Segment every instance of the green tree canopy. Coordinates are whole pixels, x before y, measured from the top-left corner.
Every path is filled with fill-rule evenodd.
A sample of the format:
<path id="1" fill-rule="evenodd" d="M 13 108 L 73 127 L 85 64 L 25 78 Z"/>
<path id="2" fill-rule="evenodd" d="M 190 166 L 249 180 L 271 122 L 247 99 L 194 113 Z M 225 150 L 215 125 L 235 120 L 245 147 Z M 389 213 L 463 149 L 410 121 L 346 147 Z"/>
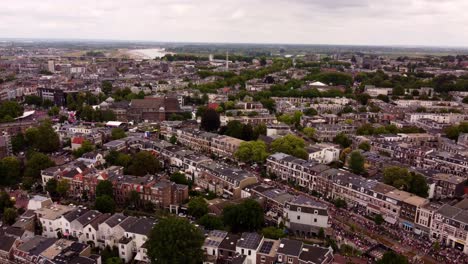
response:
<path id="1" fill-rule="evenodd" d="M 70 191 L 70 185 L 68 180 L 64 179 L 62 179 L 57 183 L 56 192 L 62 197 L 66 197 L 68 192 Z"/>
<path id="2" fill-rule="evenodd" d="M 190 200 L 188 204 L 188 214 L 198 219 L 199 218 L 207 214 L 208 212 L 208 204 L 204 198 L 199 196 L 198 197 L 194 197 L 191 199 Z"/>
<path id="3" fill-rule="evenodd" d="M 365 160 L 365 159 L 360 152 L 361 151 L 354 151 L 350 153 L 349 159 L 348 161 L 350 170 L 354 173 L 359 174 L 363 174 L 365 171 L 365 166 L 364 168 Z"/>
<path id="4" fill-rule="evenodd" d="M 271 144 L 271 149 L 273 153 L 275 153 L 279 152 L 287 154 L 303 159 L 308 159 L 308 154 L 305 149 L 305 143 L 303 139 L 298 137 L 291 134 L 289 134 L 285 136 L 274 140 Z"/>
<path id="5" fill-rule="evenodd" d="M 31 128 L 26 131 L 26 140 L 29 146 L 31 146 L 35 148 L 41 152 L 52 152 L 58 150 L 60 146 L 60 141 L 58 135 L 52 127 L 52 123 L 48 120 L 44 120 L 37 128 Z"/>
<path id="6" fill-rule="evenodd" d="M 205 229 L 210 230 L 220 230 L 224 229 L 223 222 L 221 218 L 213 215 L 207 214 L 206 214 L 197 220 L 197 223 L 205 228 Z"/>
<path id="7" fill-rule="evenodd" d="M 0 175 L 2 175 L 2 177 L 0 177 L 0 185 L 7 186 L 11 185 L 19 181 L 20 179 L 21 170 L 21 166 L 20 162 L 16 157 L 10 156 L 11 157 L 6 157 L 0 160 Z"/>
<path id="8" fill-rule="evenodd" d="M 120 138 L 125 138 L 127 136 L 124 130 L 125 129 L 119 128 L 113 128 L 111 131 L 111 136 L 113 140 L 122 139 Z"/>
<path id="9" fill-rule="evenodd" d="M 17 216 L 17 212 L 16 209 L 12 208 L 5 208 L 3 212 L 3 221 L 5 224 L 10 225 L 14 224 L 16 221 Z"/>
<path id="10" fill-rule="evenodd" d="M 14 117 L 15 118 L 22 115 L 23 113 L 23 107 L 16 102 L 14 101 L 5 101 L 0 103 L 0 122 L 9 122 L 14 121 Z"/>
<path id="11" fill-rule="evenodd" d="M 81 143 L 81 147 L 73 151 L 73 153 L 72 153 L 74 157 L 78 158 L 82 156 L 84 154 L 95 150 L 95 145 L 88 141 L 89 140 L 84 140 L 82 144 Z"/>
<path id="12" fill-rule="evenodd" d="M 46 155 L 42 153 L 34 152 L 27 161 L 26 164 L 24 174 L 25 177 L 38 178 L 40 177 L 41 170 L 43 170 L 50 167 L 55 166 L 55 163 Z"/>
<path id="13" fill-rule="evenodd" d="M 218 113 L 214 110 L 210 108 L 209 108 L 204 111 L 204 112 L 201 117 L 201 129 L 207 131 L 211 132 L 216 131 L 219 129 L 221 123 L 220 122 L 220 117 Z"/>
<path id="14" fill-rule="evenodd" d="M 10 197 L 8 193 L 4 191 L 0 191 L 0 211 L 3 212 L 5 208 L 13 207 L 14 204 Z"/>
<path id="15" fill-rule="evenodd" d="M 152 264 L 171 264 L 176 263 L 197 264 L 202 262 L 203 258 L 203 252 L 201 248 L 205 238 L 199 229 L 184 219 L 172 217 L 161 219 L 154 227 L 150 234 L 147 243 L 148 255 Z"/>
<path id="16" fill-rule="evenodd" d="M 316 130 L 314 128 L 310 127 L 307 127 L 303 129 L 303 132 L 308 138 L 313 139 L 315 135 Z"/>
<path id="17" fill-rule="evenodd" d="M 365 151 L 369 151 L 371 148 L 371 146 L 369 142 L 367 141 L 363 141 L 365 142 L 360 143 L 358 147 L 360 149 Z"/>
<path id="18" fill-rule="evenodd" d="M 278 227 L 269 226 L 271 227 L 266 227 L 261 230 L 262 235 L 267 238 L 276 240 L 282 238 L 286 236 L 286 234 L 283 229 L 277 228 Z"/>
<path id="19" fill-rule="evenodd" d="M 410 171 L 406 168 L 395 166 L 385 168 L 383 173 L 384 175 L 383 179 L 384 183 L 391 185 L 396 188 L 415 194 L 422 197 L 427 197 L 429 188 L 426 181 L 425 177 L 421 175 Z"/>
<path id="20" fill-rule="evenodd" d="M 102 196 L 107 195 L 105 196 L 113 197 L 114 195 L 113 189 L 113 185 L 111 181 L 107 180 L 103 180 L 98 183 L 96 187 L 96 197 Z"/>
<path id="21" fill-rule="evenodd" d="M 170 178 L 170 181 L 172 181 L 178 184 L 190 185 L 188 184 L 190 184 L 185 174 L 180 172 L 176 172 L 172 174 Z"/>
<path id="22" fill-rule="evenodd" d="M 248 199 L 237 205 L 233 205 L 227 206 L 223 209 L 223 213 L 222 215 L 224 224 L 229 227 L 231 231 L 236 232 L 253 231 L 257 231 L 263 226 L 264 222 L 264 216 L 263 209 L 258 202 L 252 199 Z"/>
<path id="23" fill-rule="evenodd" d="M 97 197 L 95 201 L 95 206 L 94 204 L 95 209 L 102 213 L 109 213 L 113 214 L 115 211 L 116 204 L 113 198 L 107 195 L 103 195 L 98 197 Z"/>
<path id="24" fill-rule="evenodd" d="M 46 184 L 45 189 L 51 198 L 55 200 L 56 199 L 57 199 L 59 195 L 57 192 L 58 181 L 54 178 L 51 179 L 46 182 Z"/>
<path id="25" fill-rule="evenodd" d="M 345 134 L 343 133 L 341 133 L 337 135 L 333 140 L 334 143 L 338 144 L 343 148 L 347 148 L 352 145 L 352 140 Z"/>
<path id="26" fill-rule="evenodd" d="M 143 176 L 147 174 L 154 174 L 160 171 L 161 170 L 161 166 L 160 162 L 156 159 L 156 157 L 149 152 L 145 151 L 141 151 L 139 152 L 133 156 L 129 168 L 128 166 L 128 171 L 132 174 L 138 176 Z"/>
<path id="27" fill-rule="evenodd" d="M 234 155 L 236 158 L 243 162 L 247 162 L 249 163 L 253 162 L 260 163 L 264 163 L 269 154 L 267 151 L 267 147 L 264 141 L 249 141 L 249 142 L 245 142 L 241 143 Z"/>

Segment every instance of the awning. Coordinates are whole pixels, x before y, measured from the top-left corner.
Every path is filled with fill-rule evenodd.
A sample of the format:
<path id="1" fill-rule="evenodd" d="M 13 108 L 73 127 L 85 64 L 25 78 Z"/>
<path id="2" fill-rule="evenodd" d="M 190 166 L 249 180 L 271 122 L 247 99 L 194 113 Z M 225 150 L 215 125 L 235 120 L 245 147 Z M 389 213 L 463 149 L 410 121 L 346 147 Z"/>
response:
<path id="1" fill-rule="evenodd" d="M 391 224 L 395 224 L 397 221 L 397 219 L 387 216 L 385 216 L 383 217 L 385 221 Z"/>

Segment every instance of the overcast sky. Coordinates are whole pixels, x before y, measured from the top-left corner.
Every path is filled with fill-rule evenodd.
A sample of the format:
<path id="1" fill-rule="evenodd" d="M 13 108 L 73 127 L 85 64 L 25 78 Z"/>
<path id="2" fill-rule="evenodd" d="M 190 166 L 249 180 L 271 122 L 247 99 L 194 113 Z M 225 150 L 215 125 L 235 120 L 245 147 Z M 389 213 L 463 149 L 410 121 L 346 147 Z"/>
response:
<path id="1" fill-rule="evenodd" d="M 468 46 L 468 0 L 0 0 L 0 38 L 39 38 L 132 40 L 206 42 L 267 43 L 336 44 L 391 45 Z"/>

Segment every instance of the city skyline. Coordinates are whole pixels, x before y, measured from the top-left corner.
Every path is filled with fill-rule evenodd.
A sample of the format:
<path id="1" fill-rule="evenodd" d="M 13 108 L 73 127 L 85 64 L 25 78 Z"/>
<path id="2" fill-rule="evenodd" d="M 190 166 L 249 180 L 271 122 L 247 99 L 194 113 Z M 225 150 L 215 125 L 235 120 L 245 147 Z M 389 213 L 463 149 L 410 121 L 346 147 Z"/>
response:
<path id="1" fill-rule="evenodd" d="M 210 43 L 239 43 L 352 45 L 468 47 L 468 36 L 459 33 L 468 31 L 468 18 L 462 14 L 468 4 L 461 0 L 439 1 L 428 0 L 396 1 L 381 1 L 377 3 L 365 0 L 341 1 L 295 0 L 286 3 L 278 0 L 265 2 L 261 0 L 228 2 L 207 0 L 196 3 L 189 1 L 151 1 L 141 0 L 129 2 L 125 1 L 95 1 L 82 0 L 72 4 L 60 1 L 48 0 L 40 3 L 33 1 L 10 2 L 0 13 L 0 17 L 4 23 L 0 27 L 0 38 L 80 39 L 171 42 Z"/>

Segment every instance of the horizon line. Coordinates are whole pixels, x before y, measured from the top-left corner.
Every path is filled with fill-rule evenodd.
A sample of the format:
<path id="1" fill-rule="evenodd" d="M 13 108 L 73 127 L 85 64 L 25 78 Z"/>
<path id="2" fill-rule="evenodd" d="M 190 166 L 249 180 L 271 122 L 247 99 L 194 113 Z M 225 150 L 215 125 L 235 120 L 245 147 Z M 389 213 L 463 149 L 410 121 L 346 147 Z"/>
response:
<path id="1" fill-rule="evenodd" d="M 468 50 L 468 46 L 442 45 L 438 46 L 417 44 L 347 44 L 311 43 L 285 43 L 263 42 L 220 42 L 198 41 L 167 41 L 145 40 L 133 40 L 111 39 L 74 38 L 41 38 L 7 37 L 0 37 L 0 41 L 4 42 L 8 41 L 12 42 L 19 41 L 46 42 L 106 42 L 113 43 L 146 44 L 181 44 L 204 45 L 272 45 L 279 46 L 283 45 L 288 46 L 328 46 L 351 47 L 374 47 L 389 48 L 412 49 L 416 48 L 437 49 L 449 49 Z"/>

